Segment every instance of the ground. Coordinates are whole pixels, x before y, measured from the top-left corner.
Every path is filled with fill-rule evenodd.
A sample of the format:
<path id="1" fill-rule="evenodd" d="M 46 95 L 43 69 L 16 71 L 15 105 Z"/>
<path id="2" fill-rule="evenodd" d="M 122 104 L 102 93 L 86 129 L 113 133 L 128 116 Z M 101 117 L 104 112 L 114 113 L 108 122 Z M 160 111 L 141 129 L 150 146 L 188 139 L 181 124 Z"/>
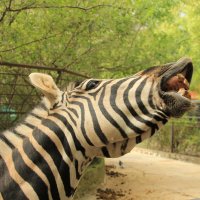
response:
<path id="1" fill-rule="evenodd" d="M 106 176 L 103 184 L 96 190 L 86 196 L 83 200 L 93 200 L 97 199 L 112 200 L 187 200 L 200 199 L 200 165 L 161 157 L 145 153 L 139 149 L 134 149 L 132 152 L 120 158 L 114 159 L 106 159 Z M 119 161 L 123 162 L 122 163 L 122 167 L 119 166 Z"/>

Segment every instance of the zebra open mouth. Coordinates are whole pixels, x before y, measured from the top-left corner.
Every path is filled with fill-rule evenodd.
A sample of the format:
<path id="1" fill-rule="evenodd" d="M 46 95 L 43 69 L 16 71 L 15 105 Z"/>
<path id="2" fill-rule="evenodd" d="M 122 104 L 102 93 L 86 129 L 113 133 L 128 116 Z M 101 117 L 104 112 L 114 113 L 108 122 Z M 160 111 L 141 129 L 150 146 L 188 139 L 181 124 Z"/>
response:
<path id="1" fill-rule="evenodd" d="M 193 68 L 191 60 L 184 60 L 184 62 L 178 62 L 178 64 L 180 65 L 176 66 L 177 64 L 172 65 L 172 67 L 170 67 L 169 71 L 165 72 L 170 75 L 165 76 L 164 82 L 163 82 L 162 86 L 163 86 L 162 88 L 164 92 L 175 92 L 186 98 L 191 99 L 191 96 L 189 91 L 190 83 L 192 78 Z"/>
<path id="2" fill-rule="evenodd" d="M 160 95 L 163 100 L 165 105 L 165 109 L 168 114 L 173 117 L 180 117 L 186 112 L 194 108 L 195 106 L 191 100 L 191 96 L 189 92 L 189 88 L 192 77 L 193 71 L 193 67 L 192 62 L 190 58 L 183 58 L 174 63 L 169 63 L 162 67 L 161 72 L 160 71 L 161 75 Z"/>
<path id="3" fill-rule="evenodd" d="M 176 75 L 171 78 L 167 81 L 167 91 L 175 91 L 181 95 L 189 99 L 191 99 L 191 96 L 189 92 L 189 87 L 190 85 L 188 81 L 183 74 L 180 73 Z"/>

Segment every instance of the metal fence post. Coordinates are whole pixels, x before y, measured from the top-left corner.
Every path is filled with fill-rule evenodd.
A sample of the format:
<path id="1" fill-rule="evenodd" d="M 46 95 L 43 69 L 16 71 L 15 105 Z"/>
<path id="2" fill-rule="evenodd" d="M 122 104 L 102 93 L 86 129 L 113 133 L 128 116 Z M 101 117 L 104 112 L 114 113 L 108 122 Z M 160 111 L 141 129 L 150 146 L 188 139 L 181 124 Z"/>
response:
<path id="1" fill-rule="evenodd" d="M 174 138 L 175 140 L 174 135 L 174 122 L 172 122 L 171 125 L 171 153 L 173 153 L 175 149 L 174 150 L 175 146 L 175 143 Z"/>

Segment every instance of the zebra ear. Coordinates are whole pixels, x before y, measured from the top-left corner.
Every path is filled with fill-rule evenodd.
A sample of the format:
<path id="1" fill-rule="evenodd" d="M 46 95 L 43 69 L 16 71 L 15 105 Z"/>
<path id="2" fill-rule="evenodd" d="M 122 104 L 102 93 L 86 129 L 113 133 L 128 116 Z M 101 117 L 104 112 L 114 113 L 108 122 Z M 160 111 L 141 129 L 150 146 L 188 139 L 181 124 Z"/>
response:
<path id="1" fill-rule="evenodd" d="M 31 73 L 29 76 L 30 81 L 32 85 L 41 91 L 45 96 L 46 97 L 51 101 L 49 102 L 54 102 L 58 97 L 60 93 L 60 91 L 56 84 L 55 83 L 52 77 L 46 74 L 38 73 Z"/>

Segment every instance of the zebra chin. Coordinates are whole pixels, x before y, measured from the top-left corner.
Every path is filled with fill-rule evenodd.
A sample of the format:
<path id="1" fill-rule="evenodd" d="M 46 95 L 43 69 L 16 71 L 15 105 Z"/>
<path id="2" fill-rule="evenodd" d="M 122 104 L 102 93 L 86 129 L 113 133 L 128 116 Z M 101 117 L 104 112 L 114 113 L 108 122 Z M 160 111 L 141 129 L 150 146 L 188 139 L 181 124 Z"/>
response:
<path id="1" fill-rule="evenodd" d="M 195 106 L 193 102 L 191 100 L 191 96 L 189 90 L 193 72 L 193 65 L 191 59 L 187 58 L 183 58 L 174 63 L 170 63 L 169 65 L 163 66 L 163 69 L 161 69 L 165 72 L 161 74 L 161 79 L 159 87 L 160 93 L 160 95 L 163 100 L 165 105 L 165 109 L 169 116 L 178 118 L 179 117 L 180 117 L 186 112 L 194 108 Z"/>

